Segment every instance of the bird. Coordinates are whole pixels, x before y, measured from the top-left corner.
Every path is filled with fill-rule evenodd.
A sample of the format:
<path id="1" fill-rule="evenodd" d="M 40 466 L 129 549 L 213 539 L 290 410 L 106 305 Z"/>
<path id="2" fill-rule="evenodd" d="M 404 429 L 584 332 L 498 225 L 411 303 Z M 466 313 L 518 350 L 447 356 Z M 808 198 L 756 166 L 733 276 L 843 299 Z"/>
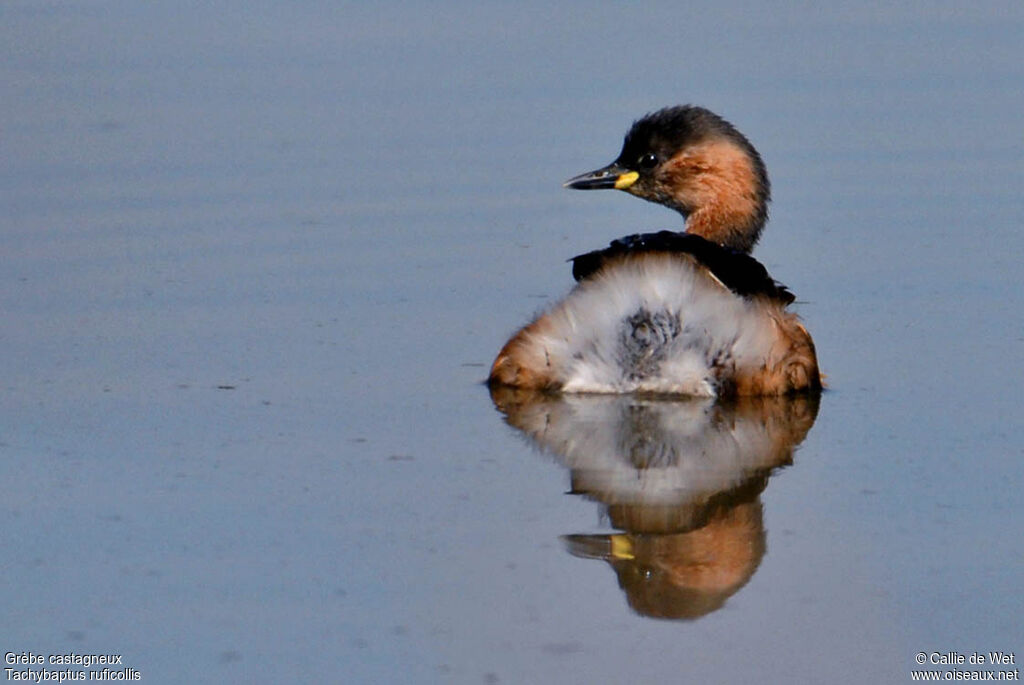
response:
<path id="1" fill-rule="evenodd" d="M 635 233 L 571 260 L 575 286 L 562 298 L 513 335 L 498 354 L 490 370 L 488 384 L 558 393 L 625 393 L 710 397 L 769 396 L 821 390 L 823 384 L 813 340 L 797 315 L 787 308 L 796 298 L 750 255 L 767 221 L 771 187 L 763 159 L 748 139 L 723 117 L 695 104 L 657 109 L 634 122 L 625 137 L 620 154 L 611 164 L 567 180 L 564 187 L 582 190 L 615 189 L 674 210 L 683 216 L 686 230 Z"/>

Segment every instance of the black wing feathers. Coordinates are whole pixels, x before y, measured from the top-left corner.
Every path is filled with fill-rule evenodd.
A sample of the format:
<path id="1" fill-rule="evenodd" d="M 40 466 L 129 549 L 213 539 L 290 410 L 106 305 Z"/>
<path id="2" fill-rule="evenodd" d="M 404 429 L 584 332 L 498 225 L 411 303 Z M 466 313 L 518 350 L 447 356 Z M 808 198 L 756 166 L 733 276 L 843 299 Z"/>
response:
<path id="1" fill-rule="evenodd" d="M 732 291 L 741 296 L 766 296 L 786 304 L 793 302 L 796 298 L 785 286 L 772 279 L 763 265 L 750 255 L 718 245 L 696 235 L 669 231 L 655 233 L 637 234 L 614 240 L 607 248 L 590 252 L 573 258 L 573 278 L 580 281 L 592 275 L 611 260 L 625 255 L 649 252 L 681 252 L 691 255 Z"/>

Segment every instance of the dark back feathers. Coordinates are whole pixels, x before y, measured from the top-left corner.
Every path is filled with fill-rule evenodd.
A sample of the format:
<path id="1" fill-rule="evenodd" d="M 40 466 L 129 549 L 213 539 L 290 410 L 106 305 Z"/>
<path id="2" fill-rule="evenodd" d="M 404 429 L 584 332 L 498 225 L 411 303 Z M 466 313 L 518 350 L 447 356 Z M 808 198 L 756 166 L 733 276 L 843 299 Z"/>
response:
<path id="1" fill-rule="evenodd" d="M 763 296 L 788 304 L 795 300 L 795 296 L 783 285 L 772 279 L 763 265 L 749 254 L 721 246 L 696 235 L 669 231 L 661 231 L 656 233 L 635 234 L 614 240 L 607 248 L 594 251 L 572 258 L 574 280 L 581 281 L 589 277 L 613 260 L 624 256 L 651 252 L 684 253 L 691 256 L 706 268 L 727 287 L 738 295 L 746 297 Z"/>

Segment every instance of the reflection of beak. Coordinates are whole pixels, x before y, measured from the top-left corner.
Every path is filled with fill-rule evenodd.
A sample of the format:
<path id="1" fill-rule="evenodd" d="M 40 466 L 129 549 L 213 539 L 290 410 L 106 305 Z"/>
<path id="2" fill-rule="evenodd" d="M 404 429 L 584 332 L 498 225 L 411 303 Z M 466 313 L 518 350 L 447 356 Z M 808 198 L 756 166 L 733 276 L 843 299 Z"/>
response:
<path id="1" fill-rule="evenodd" d="M 583 558 L 598 559 L 610 562 L 615 561 L 631 560 L 635 558 L 634 546 L 630 537 L 624 534 L 614 534 L 610 535 L 567 535 L 562 538 L 569 552 L 575 556 Z"/>
<path id="2" fill-rule="evenodd" d="M 614 189 L 625 190 L 635 183 L 639 177 L 638 173 L 625 168 L 616 163 L 612 163 L 606 167 L 574 177 L 564 183 L 564 187 L 583 190 L 600 189 Z"/>

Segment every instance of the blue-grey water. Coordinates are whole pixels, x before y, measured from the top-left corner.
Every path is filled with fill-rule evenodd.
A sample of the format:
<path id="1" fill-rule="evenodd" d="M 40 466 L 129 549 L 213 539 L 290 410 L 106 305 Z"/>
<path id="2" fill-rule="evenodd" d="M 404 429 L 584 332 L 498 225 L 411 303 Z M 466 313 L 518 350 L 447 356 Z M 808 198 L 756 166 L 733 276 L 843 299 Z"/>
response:
<path id="1" fill-rule="evenodd" d="M 465 3 L 165 3 L 11 0 L 0 6 L 0 542 L 0 652 L 10 653 L 3 678 L 62 666 L 10 664 L 18 654 L 115 654 L 145 682 L 555 683 L 694 682 L 909 682 L 917 654 L 1024 652 L 1022 503 L 1024 174 L 1024 9 L 1018 2 L 897 4 Z M 691 101 L 730 118 L 763 153 L 773 182 L 772 220 L 755 254 L 796 293 L 830 387 L 817 406 L 738 406 L 492 398 L 480 381 L 506 336 L 572 285 L 566 258 L 635 231 L 680 227 L 678 215 L 617 193 L 569 193 L 561 181 L 614 159 L 629 122 L 651 109 Z"/>

